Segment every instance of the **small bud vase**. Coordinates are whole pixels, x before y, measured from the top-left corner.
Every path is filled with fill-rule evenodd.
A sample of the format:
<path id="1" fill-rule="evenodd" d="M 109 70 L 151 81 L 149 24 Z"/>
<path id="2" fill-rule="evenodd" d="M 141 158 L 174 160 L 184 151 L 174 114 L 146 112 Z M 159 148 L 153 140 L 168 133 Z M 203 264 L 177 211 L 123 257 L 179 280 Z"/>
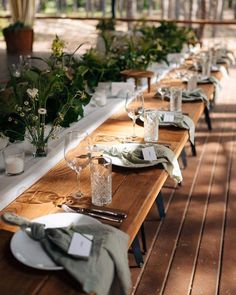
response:
<path id="1" fill-rule="evenodd" d="M 41 143 L 40 143 L 36 145 L 35 144 L 35 149 L 36 147 L 34 154 L 33 152 L 33 156 L 36 158 L 41 157 L 46 157 L 47 155 L 47 146 L 45 142 Z"/>

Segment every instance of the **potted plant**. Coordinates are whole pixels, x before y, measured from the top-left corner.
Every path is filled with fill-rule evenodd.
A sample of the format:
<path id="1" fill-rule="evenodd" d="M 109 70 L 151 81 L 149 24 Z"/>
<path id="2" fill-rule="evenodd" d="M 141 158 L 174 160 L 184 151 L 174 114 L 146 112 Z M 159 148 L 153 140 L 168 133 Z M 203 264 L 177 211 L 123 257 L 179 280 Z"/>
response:
<path id="1" fill-rule="evenodd" d="M 7 49 L 7 53 L 12 54 L 21 54 L 25 55 L 31 53 L 33 48 L 34 31 L 32 27 L 35 13 L 35 0 L 10 0 L 10 4 L 12 19 L 12 23 L 7 27 L 3 29 L 3 33 L 6 43 Z"/>

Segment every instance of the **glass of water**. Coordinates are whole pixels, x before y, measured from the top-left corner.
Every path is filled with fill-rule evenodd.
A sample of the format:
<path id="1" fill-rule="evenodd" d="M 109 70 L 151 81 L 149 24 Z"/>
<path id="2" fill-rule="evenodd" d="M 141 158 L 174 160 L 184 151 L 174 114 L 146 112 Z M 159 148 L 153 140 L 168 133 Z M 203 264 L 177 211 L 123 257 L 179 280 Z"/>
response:
<path id="1" fill-rule="evenodd" d="M 171 95 L 170 96 L 170 111 L 173 112 L 181 112 L 182 110 L 182 89 L 178 87 L 172 87 L 170 91 Z"/>
<path id="2" fill-rule="evenodd" d="M 112 202 L 112 162 L 110 158 L 105 156 L 95 156 L 97 157 L 92 157 L 90 164 L 91 180 L 91 186 L 92 204 L 93 204 L 97 206 L 103 206 Z"/>
<path id="3" fill-rule="evenodd" d="M 158 140 L 159 121 L 159 112 L 155 109 L 145 109 L 144 112 L 144 140 L 147 142 L 157 142 Z"/>

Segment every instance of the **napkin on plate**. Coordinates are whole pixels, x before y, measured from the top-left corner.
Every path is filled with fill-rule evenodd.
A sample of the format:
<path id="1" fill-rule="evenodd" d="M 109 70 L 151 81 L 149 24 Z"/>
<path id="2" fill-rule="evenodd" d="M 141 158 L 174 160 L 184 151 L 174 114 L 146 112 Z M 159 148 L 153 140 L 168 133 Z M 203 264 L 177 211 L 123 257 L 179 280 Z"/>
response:
<path id="1" fill-rule="evenodd" d="M 195 127 L 194 123 L 190 117 L 186 115 L 181 114 L 183 113 L 171 112 L 159 111 L 159 126 L 173 126 L 189 130 L 189 140 L 190 140 L 192 144 L 194 144 L 195 132 Z M 174 119 L 170 121 L 166 121 L 165 118 L 165 114 L 171 114 L 173 118 Z"/>
<path id="2" fill-rule="evenodd" d="M 208 107 L 209 105 L 209 101 L 207 97 L 201 88 L 197 88 L 193 90 L 183 90 L 182 95 L 182 102 L 186 102 L 197 101 L 202 100 Z"/>
<path id="3" fill-rule="evenodd" d="M 136 164 L 147 164 L 152 163 L 153 165 L 158 164 L 162 164 L 164 168 L 170 176 L 178 182 L 182 182 L 182 176 L 178 162 L 175 155 L 172 150 L 162 145 L 156 144 L 137 144 L 139 145 L 131 144 L 123 144 L 125 145 L 120 144 L 112 147 L 101 147 L 105 154 L 115 157 L 117 157 L 128 167 L 132 168 L 136 168 Z M 152 162 L 143 159 L 142 149 L 149 146 L 153 146 L 156 154 L 157 160 L 151 161 Z"/>
<path id="4" fill-rule="evenodd" d="M 220 81 L 213 76 L 209 76 L 211 77 L 206 77 L 200 80 L 199 82 L 202 83 L 210 83 L 214 84 L 214 94 L 213 99 L 216 100 L 218 99 L 220 90 L 221 89 L 220 82 Z"/>
<path id="5" fill-rule="evenodd" d="M 28 221 L 23 218 L 12 213 L 7 212 L 2 215 L 2 220 L 8 223 L 18 225 L 32 238 L 39 241 L 46 252 L 53 260 L 57 264 L 64 267 L 66 271 L 72 275 L 82 285 L 84 292 L 93 292 L 99 295 L 125 295 L 129 294 L 131 283 L 127 254 L 129 236 L 123 232 L 111 226 L 102 224 L 72 225 L 66 228 L 47 228 L 42 224 Z M 93 235 L 92 249 L 88 261 L 67 253 L 72 237 L 75 232 L 82 234 L 88 234 Z"/>

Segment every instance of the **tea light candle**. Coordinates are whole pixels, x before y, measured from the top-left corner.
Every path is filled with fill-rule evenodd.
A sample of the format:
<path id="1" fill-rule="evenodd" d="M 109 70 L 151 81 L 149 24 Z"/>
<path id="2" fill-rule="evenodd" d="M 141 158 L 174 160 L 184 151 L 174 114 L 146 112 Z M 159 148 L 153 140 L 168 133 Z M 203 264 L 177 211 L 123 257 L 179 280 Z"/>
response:
<path id="1" fill-rule="evenodd" d="M 16 156 L 10 156 L 5 159 L 5 166 L 6 174 L 10 175 L 14 175 L 22 173 L 24 170 L 24 159 L 21 158 Z"/>
<path id="2" fill-rule="evenodd" d="M 99 106 L 103 106 L 106 105 L 107 101 L 107 98 L 104 96 L 100 96 L 95 98 L 97 99 L 95 100 L 97 105 Z"/>
<path id="3" fill-rule="evenodd" d="M 95 102 L 98 106 L 102 106 L 106 105 L 107 101 L 106 93 L 105 90 L 99 90 L 98 92 L 97 90 L 93 96 L 93 98 Z"/>

